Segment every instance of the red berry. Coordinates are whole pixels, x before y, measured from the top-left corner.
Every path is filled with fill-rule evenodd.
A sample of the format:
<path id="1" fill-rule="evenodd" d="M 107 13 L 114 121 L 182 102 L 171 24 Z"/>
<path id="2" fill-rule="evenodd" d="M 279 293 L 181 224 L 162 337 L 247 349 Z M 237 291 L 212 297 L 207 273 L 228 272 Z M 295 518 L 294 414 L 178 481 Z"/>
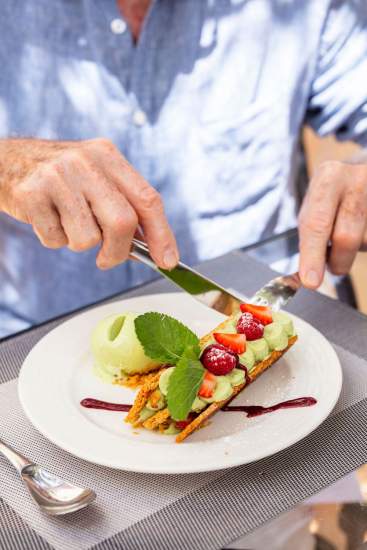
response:
<path id="1" fill-rule="evenodd" d="M 208 371 L 205 374 L 203 381 L 199 390 L 198 395 L 201 397 L 208 398 L 212 397 L 213 394 L 217 383 L 215 375 Z"/>
<path id="2" fill-rule="evenodd" d="M 186 419 L 181 421 L 176 421 L 175 424 L 176 428 L 180 430 L 182 430 L 186 428 L 194 419 L 197 415 L 193 413 L 190 413 Z"/>
<path id="3" fill-rule="evenodd" d="M 237 323 L 237 332 L 246 335 L 246 339 L 250 341 L 258 339 L 262 337 L 264 332 L 264 326 L 261 322 L 254 318 L 252 314 L 248 312 L 242 314 Z"/>
<path id="4" fill-rule="evenodd" d="M 224 375 L 228 373 L 234 369 L 238 364 L 238 356 L 234 353 L 220 344 L 213 344 L 205 348 L 200 358 L 202 363 L 207 370 L 211 373 L 217 375 Z"/>
<path id="5" fill-rule="evenodd" d="M 241 312 L 248 312 L 252 314 L 256 320 L 260 321 L 264 325 L 272 323 L 272 312 L 270 307 L 266 306 L 262 306 L 244 303 L 240 305 Z"/>
<path id="6" fill-rule="evenodd" d="M 214 338 L 218 343 L 224 345 L 228 349 L 233 352 L 237 354 L 241 354 L 245 352 L 246 348 L 246 338 L 244 334 L 230 333 L 214 333 Z"/>

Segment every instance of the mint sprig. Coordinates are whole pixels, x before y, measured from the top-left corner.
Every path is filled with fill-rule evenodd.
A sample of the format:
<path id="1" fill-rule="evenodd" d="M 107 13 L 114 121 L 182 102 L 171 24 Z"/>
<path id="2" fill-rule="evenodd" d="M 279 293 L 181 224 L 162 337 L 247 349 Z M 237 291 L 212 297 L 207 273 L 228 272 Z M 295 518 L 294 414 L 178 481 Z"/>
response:
<path id="1" fill-rule="evenodd" d="M 204 368 L 198 357 L 197 349 L 190 346 L 185 349 L 182 357 L 178 362 L 169 380 L 167 396 L 167 404 L 172 418 L 177 421 L 184 420 L 187 418 L 202 382 L 205 373 Z"/>
<path id="2" fill-rule="evenodd" d="M 195 353 L 197 358 L 200 352 L 198 337 L 187 327 L 177 320 L 167 315 L 156 312 L 150 312 L 138 316 L 134 321 L 136 334 L 147 356 L 154 360 L 175 365 L 179 362 L 183 355 L 186 348 L 191 347 Z"/>

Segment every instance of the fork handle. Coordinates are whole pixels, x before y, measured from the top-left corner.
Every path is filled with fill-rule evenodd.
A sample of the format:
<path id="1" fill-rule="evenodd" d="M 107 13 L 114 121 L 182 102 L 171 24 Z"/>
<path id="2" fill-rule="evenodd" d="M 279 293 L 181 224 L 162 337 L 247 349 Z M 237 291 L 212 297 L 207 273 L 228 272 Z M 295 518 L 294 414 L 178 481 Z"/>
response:
<path id="1" fill-rule="evenodd" d="M 20 474 L 23 468 L 33 463 L 20 454 L 0 440 L 0 454 L 4 456 L 16 469 Z"/>

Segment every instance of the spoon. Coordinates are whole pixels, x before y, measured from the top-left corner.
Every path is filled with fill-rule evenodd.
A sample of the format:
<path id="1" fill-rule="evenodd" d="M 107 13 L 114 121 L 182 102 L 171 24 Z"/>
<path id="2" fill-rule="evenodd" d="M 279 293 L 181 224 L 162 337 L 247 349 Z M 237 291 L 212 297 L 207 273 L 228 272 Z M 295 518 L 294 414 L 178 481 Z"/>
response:
<path id="1" fill-rule="evenodd" d="M 95 492 L 89 489 L 84 489 L 67 482 L 56 476 L 50 473 L 38 465 L 31 462 L 0 440 L 0 453 L 16 468 L 34 500 L 35 500 L 41 509 L 48 514 L 54 516 L 62 515 L 77 511 L 87 506 L 95 500 L 96 496 Z"/>

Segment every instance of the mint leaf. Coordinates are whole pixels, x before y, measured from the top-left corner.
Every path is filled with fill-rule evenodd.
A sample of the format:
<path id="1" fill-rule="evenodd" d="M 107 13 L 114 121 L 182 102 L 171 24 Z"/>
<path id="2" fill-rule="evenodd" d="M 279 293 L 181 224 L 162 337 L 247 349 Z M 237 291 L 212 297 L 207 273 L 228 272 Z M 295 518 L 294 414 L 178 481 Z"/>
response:
<path id="1" fill-rule="evenodd" d="M 146 355 L 155 360 L 165 363 L 169 363 L 174 365 L 179 361 L 185 350 L 188 346 L 192 346 L 195 352 L 197 358 L 199 354 L 199 339 L 190 329 L 175 319 L 167 315 L 156 312 L 151 312 L 138 316 L 135 320 L 135 328 L 137 336 L 144 349 Z"/>
<path id="2" fill-rule="evenodd" d="M 196 397 L 204 377 L 205 370 L 198 358 L 197 349 L 190 346 L 185 351 L 182 357 L 178 362 L 175 369 L 170 377 L 168 386 L 167 399 L 168 408 L 173 419 L 177 421 L 186 419 L 191 409 L 192 404 Z"/>

